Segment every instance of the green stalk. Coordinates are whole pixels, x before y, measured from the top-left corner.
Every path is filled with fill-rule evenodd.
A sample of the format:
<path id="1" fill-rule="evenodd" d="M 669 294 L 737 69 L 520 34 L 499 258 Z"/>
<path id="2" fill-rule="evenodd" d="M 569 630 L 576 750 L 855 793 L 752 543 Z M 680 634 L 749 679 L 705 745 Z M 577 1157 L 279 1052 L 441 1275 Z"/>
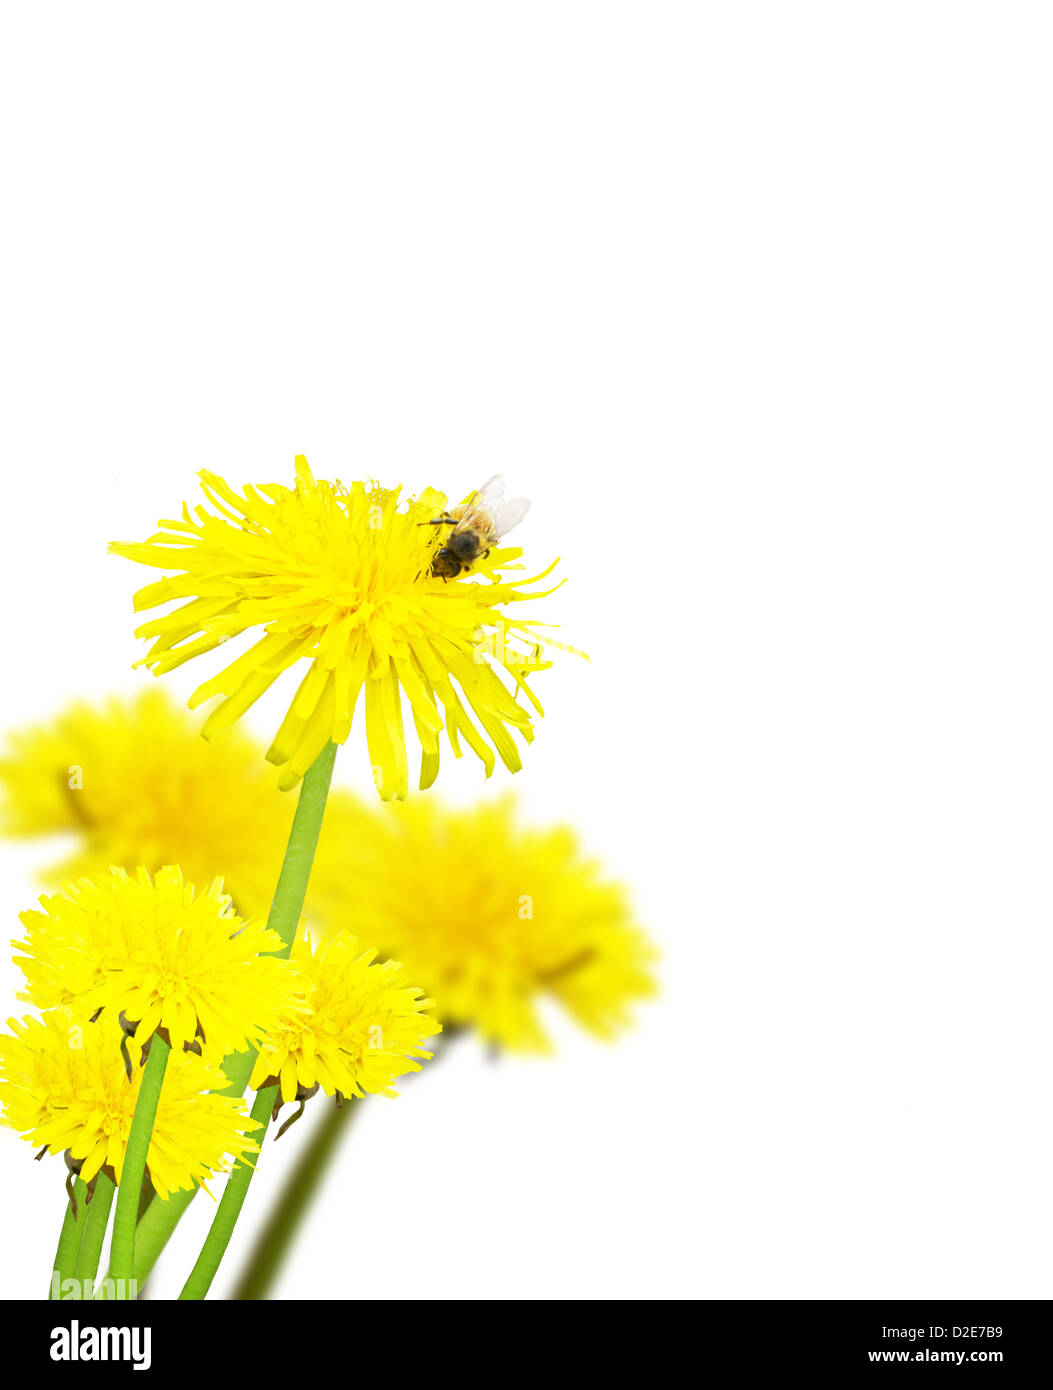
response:
<path id="1" fill-rule="evenodd" d="M 225 1252 L 246 1196 L 254 1168 L 242 1160 L 236 1165 L 227 1181 L 217 1212 L 196 1263 L 180 1295 L 180 1300 L 201 1300 L 206 1296 Z M 278 1091 L 277 1085 L 258 1091 L 251 1113 L 263 1128 L 253 1132 L 253 1137 L 262 1145 Z"/>
<path id="2" fill-rule="evenodd" d="M 314 1128 L 301 1152 L 296 1165 L 288 1175 L 269 1216 L 257 1235 L 232 1296 L 233 1300 L 247 1301 L 267 1298 L 279 1270 L 338 1152 L 340 1143 L 361 1108 L 361 1100 L 346 1097 L 342 1109 L 326 1101 L 324 1121 Z M 446 1055 L 454 1039 L 464 1031 L 463 1027 L 447 1024 L 435 1044 L 435 1059 L 426 1068 L 430 1074 L 438 1060 Z"/>
<path id="3" fill-rule="evenodd" d="M 112 1180 L 101 1171 L 96 1178 L 94 1191 L 91 1200 L 87 1205 L 87 1214 L 74 1276 L 80 1282 L 83 1298 L 88 1299 L 92 1298 L 103 1243 L 116 1188 Z"/>
<path id="4" fill-rule="evenodd" d="M 150 1204 L 136 1228 L 133 1269 L 133 1276 L 140 1291 L 184 1212 L 197 1192 L 197 1188 L 173 1192 L 166 1201 L 158 1197 Z"/>
<path id="5" fill-rule="evenodd" d="M 292 946 L 301 915 L 325 809 L 336 753 L 336 744 L 328 743 L 303 779 L 298 803 L 268 920 L 268 927 L 280 934 L 285 950 L 274 954 L 287 957 Z"/>
<path id="6" fill-rule="evenodd" d="M 139 1205 L 154 1121 L 171 1047 L 160 1035 L 154 1034 L 150 1042 L 128 1138 L 116 1201 L 110 1257 L 110 1276 L 115 1282 L 116 1298 L 129 1299 L 129 1283 L 133 1276 L 134 1246 Z"/>
<path id="7" fill-rule="evenodd" d="M 260 1229 L 231 1298 L 238 1301 L 261 1300 L 266 1298 L 344 1135 L 361 1108 L 361 1102 L 349 1097 L 340 1108 L 327 1099 L 323 1119 L 310 1136 L 284 1186 L 267 1220 Z"/>
<path id="8" fill-rule="evenodd" d="M 87 1191 L 85 1183 L 77 1176 L 73 1185 L 73 1200 L 68 1200 L 55 1257 L 49 1299 L 53 1298 L 57 1286 L 58 1298 L 62 1298 L 62 1282 L 72 1277 L 77 1260 L 85 1225 L 83 1217 L 85 1211 Z"/>
<path id="9" fill-rule="evenodd" d="M 281 936 L 285 948 L 275 955 L 287 957 L 292 945 L 302 910 L 329 789 L 336 753 L 336 744 L 329 743 L 303 778 L 283 862 L 268 919 L 268 925 Z M 194 1190 L 174 1193 L 165 1201 L 155 1199 L 144 1214 L 136 1232 L 134 1276 L 141 1289 L 181 1218 L 198 1191 Z M 223 1061 L 223 1070 L 231 1083 L 220 1093 L 236 1097 L 244 1094 L 255 1060 L 255 1049 L 230 1055 Z"/>
<path id="10" fill-rule="evenodd" d="M 140 1219 L 136 1229 L 133 1277 L 141 1291 L 182 1216 L 196 1195 L 198 1188 L 173 1192 L 165 1201 L 156 1196 Z M 229 1054 L 223 1061 L 223 1070 L 231 1083 L 220 1093 L 240 1098 L 246 1088 L 255 1058 L 255 1051 Z"/>
<path id="11" fill-rule="evenodd" d="M 336 753 L 336 744 L 328 743 L 304 777 L 267 924 L 280 936 L 284 948 L 275 955 L 288 957 L 301 916 L 327 800 Z M 239 1161 L 229 1177 L 206 1241 L 180 1298 L 201 1299 L 207 1293 L 226 1248 L 245 1197 L 254 1168 Z M 241 1095 L 247 1084 L 255 1058 L 254 1050 L 229 1058 L 223 1066 L 231 1082 L 225 1094 Z M 150 1221 L 150 1247 L 159 1254 L 193 1194 L 173 1211 L 157 1212 L 157 1221 Z M 251 1114 L 262 1126 L 252 1135 L 262 1146 L 277 1088 L 258 1092 Z M 143 1218 L 145 1223 L 159 1205 L 172 1208 L 172 1200 L 165 1204 L 153 1203 Z"/>

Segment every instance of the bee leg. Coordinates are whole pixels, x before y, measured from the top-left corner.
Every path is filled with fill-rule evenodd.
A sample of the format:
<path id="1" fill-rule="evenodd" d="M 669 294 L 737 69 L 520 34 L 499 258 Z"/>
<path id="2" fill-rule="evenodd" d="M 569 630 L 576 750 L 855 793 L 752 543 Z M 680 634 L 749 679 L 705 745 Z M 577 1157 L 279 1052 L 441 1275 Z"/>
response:
<path id="1" fill-rule="evenodd" d="M 48 1151 L 48 1145 L 45 1144 L 40 1150 L 39 1152 L 34 1155 L 34 1161 L 40 1161 Z"/>

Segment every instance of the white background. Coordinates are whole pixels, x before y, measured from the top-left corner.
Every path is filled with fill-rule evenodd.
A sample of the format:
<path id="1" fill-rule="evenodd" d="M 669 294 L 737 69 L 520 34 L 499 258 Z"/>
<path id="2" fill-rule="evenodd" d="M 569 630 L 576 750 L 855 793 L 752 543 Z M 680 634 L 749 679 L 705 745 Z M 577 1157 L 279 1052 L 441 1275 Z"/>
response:
<path id="1" fill-rule="evenodd" d="M 234 482 L 287 480 L 301 450 L 321 477 L 370 477 L 462 493 L 499 468 L 535 505 L 518 538 L 541 564 L 560 553 L 569 581 L 550 607 L 591 666 L 566 656 L 540 686 L 548 711 L 516 786 L 534 820 L 570 819 L 633 892 L 663 951 L 663 995 L 614 1048 L 561 1028 L 556 1060 L 492 1064 L 468 1041 L 391 1103 L 370 1102 L 279 1292 L 314 1297 L 1050 1297 L 1050 837 L 1053 814 L 1050 492 L 1051 199 L 1048 7 L 1023 4 L 532 4 L 25 6 L 6 9 L 0 47 L 3 308 L 0 341 L 5 730 L 60 708 L 70 697 L 139 689 L 130 592 L 150 576 L 104 552 L 108 539 L 144 539 L 212 467 Z M 61 1214 L 61 1169 L 0 1132 L 6 1296 L 44 1292 Z M 44 850 L 2 847 L 2 910 L 12 936 Z M 200 1200 L 155 1291 L 176 1292 L 210 1215 Z M 296 1145 L 294 1130 L 260 1169 L 242 1225 L 263 1209 Z M 464 803 L 483 791 L 478 764 L 443 765 L 438 790 Z M 361 728 L 337 762 L 339 782 L 369 786 Z M 261 738 L 274 727 L 286 689 L 252 713 Z M 165 678 L 183 698 L 207 671 Z M 13 1010 L 14 970 L 4 962 L 4 1001 Z"/>

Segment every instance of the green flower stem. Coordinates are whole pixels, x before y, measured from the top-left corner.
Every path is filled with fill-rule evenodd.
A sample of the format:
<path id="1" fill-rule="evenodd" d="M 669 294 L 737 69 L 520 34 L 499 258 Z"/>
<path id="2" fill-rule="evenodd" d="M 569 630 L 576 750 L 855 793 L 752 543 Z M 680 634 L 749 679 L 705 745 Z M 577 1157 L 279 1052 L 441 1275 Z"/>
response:
<path id="1" fill-rule="evenodd" d="M 117 1298 L 129 1298 L 129 1283 L 133 1276 L 134 1248 L 138 1210 L 154 1121 L 170 1051 L 168 1043 L 155 1033 L 150 1042 L 128 1138 L 116 1201 L 110 1259 L 110 1275 L 114 1279 Z"/>
<path id="2" fill-rule="evenodd" d="M 287 958 L 292 946 L 302 911 L 326 805 L 336 753 L 336 744 L 328 743 L 304 777 L 267 923 L 282 938 L 283 950 L 274 954 Z M 182 1298 L 204 1298 L 233 1230 L 253 1169 L 240 1162 L 231 1173 L 210 1232 L 187 1286 L 203 1287 L 200 1293 L 183 1292 Z M 136 1278 L 143 1283 L 195 1193 L 174 1194 L 167 1202 L 153 1201 L 140 1222 L 143 1255 L 135 1261 Z M 231 1083 L 223 1093 L 236 1096 L 244 1094 L 255 1059 L 255 1049 L 230 1056 L 222 1064 Z M 268 1120 L 274 1097 L 272 1091 L 270 1103 L 264 1107 L 264 1125 Z M 231 1221 L 224 1239 L 221 1235 L 222 1222 Z M 262 1144 L 265 1128 L 252 1134 Z M 206 1279 L 204 1271 L 214 1258 L 215 1263 Z M 255 1117 L 261 1102 L 259 1095 L 252 1112 Z M 202 1274 L 195 1279 L 200 1265 Z"/>
<path id="3" fill-rule="evenodd" d="M 81 1283 L 82 1295 L 86 1300 L 92 1298 L 94 1284 L 113 1200 L 116 1189 L 112 1180 L 100 1171 L 96 1179 L 93 1195 L 87 1206 L 87 1214 L 74 1276 Z"/>
<path id="4" fill-rule="evenodd" d="M 361 1100 L 346 1098 L 341 1109 L 325 1099 L 325 1118 L 312 1132 L 253 1245 L 231 1297 L 240 1301 L 261 1300 L 267 1298 L 279 1270 L 313 1202 L 323 1185 L 326 1173 L 338 1154 L 340 1143 L 361 1108 Z M 435 1044 L 434 1060 L 427 1066 L 429 1074 L 450 1049 L 450 1044 L 465 1031 L 463 1027 L 447 1024 Z"/>
<path id="5" fill-rule="evenodd" d="M 181 1217 L 198 1191 L 194 1189 L 173 1192 L 166 1201 L 158 1197 L 150 1205 L 136 1227 L 133 1268 L 133 1276 L 140 1291 L 172 1234 Z"/>
<path id="6" fill-rule="evenodd" d="M 58 1297 L 62 1296 L 61 1282 L 72 1277 L 77 1260 L 85 1225 L 85 1212 L 87 1191 L 85 1183 L 77 1176 L 73 1184 L 74 1200 L 68 1201 L 54 1261 L 52 1281 L 49 1298 L 53 1298 L 57 1279 Z"/>
<path id="7" fill-rule="evenodd" d="M 182 1216 L 196 1195 L 199 1188 L 173 1192 L 165 1201 L 156 1196 L 140 1219 L 136 1229 L 133 1276 L 141 1291 Z M 237 1098 L 244 1094 L 255 1059 L 255 1050 L 228 1055 L 223 1061 L 223 1070 L 231 1084 L 220 1093 Z"/>
<path id="8" fill-rule="evenodd" d="M 206 1296 L 228 1245 L 247 1193 L 254 1167 L 241 1160 L 235 1166 L 227 1181 L 208 1235 L 192 1271 L 180 1295 L 180 1300 L 201 1300 Z M 275 1101 L 278 1095 L 278 1086 L 272 1086 L 258 1091 L 251 1113 L 253 1117 L 262 1127 L 252 1132 L 254 1137 L 262 1145 Z"/>
<path id="9" fill-rule="evenodd" d="M 274 954 L 287 956 L 292 946 L 303 908 L 329 790 L 337 746 L 329 742 L 304 777 L 267 925 L 279 934 L 284 944 L 284 951 Z"/>
<path id="10" fill-rule="evenodd" d="M 314 1130 L 290 1174 L 267 1220 L 256 1235 L 254 1244 L 232 1295 L 233 1300 L 245 1301 L 265 1299 L 309 1209 L 343 1137 L 361 1108 L 361 1101 L 348 1097 L 340 1109 L 326 1097 L 323 1121 Z"/>

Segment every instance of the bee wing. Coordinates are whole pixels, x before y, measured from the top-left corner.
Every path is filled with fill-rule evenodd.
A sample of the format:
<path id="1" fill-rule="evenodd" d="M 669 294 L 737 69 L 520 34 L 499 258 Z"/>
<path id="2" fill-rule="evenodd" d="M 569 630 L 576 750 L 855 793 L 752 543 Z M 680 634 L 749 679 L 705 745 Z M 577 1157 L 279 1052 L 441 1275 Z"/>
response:
<path id="1" fill-rule="evenodd" d="M 488 517 L 493 517 L 495 508 L 501 505 L 500 500 L 504 490 L 504 478 L 500 475 L 493 475 L 487 482 L 470 494 L 463 503 L 458 504 L 450 513 L 455 519 L 454 530 L 465 530 L 477 525 L 480 511 Z"/>
<path id="2" fill-rule="evenodd" d="M 502 475 L 493 475 L 473 496 L 471 500 L 473 505 L 482 506 L 492 513 L 504 493 L 505 481 Z"/>
<path id="3" fill-rule="evenodd" d="M 523 498 L 515 498 L 506 500 L 500 500 L 491 506 L 491 513 L 494 524 L 495 535 L 499 539 L 521 522 L 530 508 L 530 500 Z"/>

